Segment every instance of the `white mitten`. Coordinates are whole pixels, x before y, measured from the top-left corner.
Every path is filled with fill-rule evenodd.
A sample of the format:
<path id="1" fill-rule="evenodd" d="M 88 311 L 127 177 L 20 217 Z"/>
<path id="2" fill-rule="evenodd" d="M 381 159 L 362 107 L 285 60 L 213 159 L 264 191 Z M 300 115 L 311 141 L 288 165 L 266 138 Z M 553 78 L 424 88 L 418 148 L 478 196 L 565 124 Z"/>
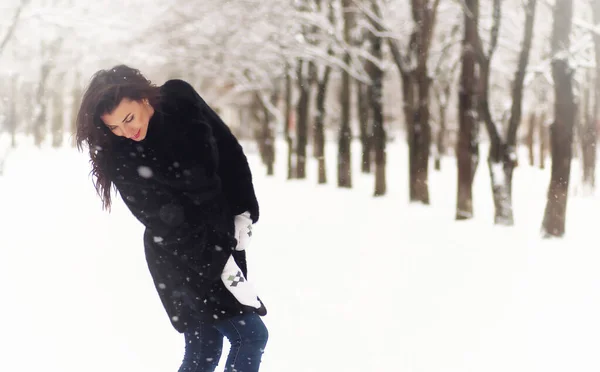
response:
<path id="1" fill-rule="evenodd" d="M 259 309 L 262 306 L 254 289 L 244 276 L 241 270 L 232 256 L 230 256 L 221 275 L 221 278 L 226 287 L 242 305 L 249 306 Z"/>
<path id="2" fill-rule="evenodd" d="M 235 216 L 234 220 L 235 228 L 235 237 L 238 243 L 235 249 L 239 251 L 245 250 L 249 245 L 251 240 L 252 234 L 252 227 L 253 223 L 249 212 L 245 212 L 245 213 Z"/>

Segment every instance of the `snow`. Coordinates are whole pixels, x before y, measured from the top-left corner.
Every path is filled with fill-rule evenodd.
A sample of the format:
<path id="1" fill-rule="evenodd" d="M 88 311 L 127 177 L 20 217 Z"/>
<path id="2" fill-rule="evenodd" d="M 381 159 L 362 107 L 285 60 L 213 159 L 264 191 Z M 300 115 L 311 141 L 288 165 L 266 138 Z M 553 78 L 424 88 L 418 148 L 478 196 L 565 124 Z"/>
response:
<path id="1" fill-rule="evenodd" d="M 359 147 L 354 148 L 354 189 L 337 189 L 334 185 L 316 186 L 317 163 L 310 158 L 307 181 L 285 181 L 285 142 L 278 142 L 276 177 L 268 179 L 252 144 L 247 145 L 263 213 L 248 251 L 250 278 L 270 311 L 264 319 L 270 334 L 261 372 L 361 371 L 418 371 L 422 372 L 509 371 L 600 371 L 600 270 L 596 236 L 599 206 L 599 197 L 582 197 L 574 193 L 569 198 L 566 238 L 543 241 L 539 235 L 550 171 L 522 166 L 515 168 L 513 197 L 516 227 L 494 227 L 489 173 L 480 167 L 474 183 L 474 220 L 455 222 L 456 170 L 454 158 L 443 158 L 441 172 L 430 171 L 431 207 L 407 204 L 407 152 L 404 143 L 389 143 L 388 196 L 372 198 L 374 179 L 359 173 Z M 39 370 L 63 372 L 138 371 L 155 372 L 176 371 L 183 355 L 184 338 L 172 329 L 147 271 L 142 242 L 143 229 L 117 197 L 111 214 L 103 212 L 90 179 L 87 156 L 70 149 L 35 149 L 23 140 L 21 145 L 9 154 L 0 181 L 0 215 L 2 258 L 0 262 L 0 354 L 0 371 L 22 372 Z M 327 147 L 328 170 L 335 170 L 336 146 Z M 580 168 L 573 163 L 573 181 L 576 185 Z"/>
<path id="2" fill-rule="evenodd" d="M 138 170 L 138 174 L 142 177 L 146 179 L 152 178 L 153 174 L 153 172 L 151 168 L 146 166 L 139 166 L 137 170 Z"/>
<path id="3" fill-rule="evenodd" d="M 492 179 L 494 183 L 493 187 L 503 187 L 505 184 L 505 175 L 504 171 L 503 164 L 502 162 L 494 162 L 488 167 L 490 167 L 490 171 L 492 175 Z"/>

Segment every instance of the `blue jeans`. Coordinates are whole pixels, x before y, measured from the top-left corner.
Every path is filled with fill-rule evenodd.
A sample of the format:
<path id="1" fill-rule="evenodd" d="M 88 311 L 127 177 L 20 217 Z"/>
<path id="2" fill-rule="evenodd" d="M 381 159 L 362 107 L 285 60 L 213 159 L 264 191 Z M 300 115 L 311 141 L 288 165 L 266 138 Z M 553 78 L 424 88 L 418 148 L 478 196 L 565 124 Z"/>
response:
<path id="1" fill-rule="evenodd" d="M 258 314 L 250 313 L 212 323 L 200 322 L 190 328 L 184 333 L 185 339 L 185 355 L 179 372 L 213 372 L 217 366 L 221 356 L 224 336 L 228 338 L 231 345 L 224 372 L 258 372 L 262 355 L 268 341 L 268 330 Z"/>

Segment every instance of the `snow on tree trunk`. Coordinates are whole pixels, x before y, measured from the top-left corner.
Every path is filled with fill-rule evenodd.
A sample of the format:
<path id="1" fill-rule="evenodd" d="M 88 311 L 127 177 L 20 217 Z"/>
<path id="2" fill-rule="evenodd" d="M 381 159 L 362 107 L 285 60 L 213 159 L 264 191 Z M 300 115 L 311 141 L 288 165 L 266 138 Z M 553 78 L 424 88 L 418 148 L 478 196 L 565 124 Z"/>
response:
<path id="1" fill-rule="evenodd" d="M 491 156 L 488 159 L 488 164 L 490 173 L 495 210 L 494 223 L 497 224 L 509 226 L 514 224 L 511 187 L 512 181 L 512 177 L 514 166 L 514 162 L 495 161 Z"/>
<path id="2" fill-rule="evenodd" d="M 551 178 L 547 198 L 547 202 L 542 225 L 542 229 L 545 237 L 562 237 L 565 232 L 565 227 L 568 191 L 571 167 L 574 119 L 576 110 L 573 89 L 573 71 L 569 59 L 570 35 L 572 25 L 573 7 L 573 0 L 562 0 L 555 3 L 554 10 L 554 22 L 551 40 L 552 64 L 552 73 L 555 89 L 555 119 L 551 127 L 551 147 L 552 161 Z"/>

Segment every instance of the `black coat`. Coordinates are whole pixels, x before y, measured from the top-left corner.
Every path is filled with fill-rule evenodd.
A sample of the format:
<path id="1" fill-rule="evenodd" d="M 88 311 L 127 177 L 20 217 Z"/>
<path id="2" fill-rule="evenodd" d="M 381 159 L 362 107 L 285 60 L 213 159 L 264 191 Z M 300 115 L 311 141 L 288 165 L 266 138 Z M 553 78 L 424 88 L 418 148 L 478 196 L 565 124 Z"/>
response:
<path id="1" fill-rule="evenodd" d="M 232 254 L 243 272 L 247 275 L 245 252 L 235 251 L 234 216 L 249 210 L 253 223 L 259 219 L 259 209 L 252 182 L 251 171 L 241 146 L 229 129 L 189 84 L 181 80 L 170 80 L 160 87 L 161 101 L 150 120 L 146 139 L 138 142 L 119 137 L 111 150 L 108 173 L 128 208 L 145 227 L 144 241 L 147 263 L 161 300 L 174 328 L 183 333 L 193 318 L 220 319 L 255 310 L 240 304 L 219 279 L 227 258 Z"/>

